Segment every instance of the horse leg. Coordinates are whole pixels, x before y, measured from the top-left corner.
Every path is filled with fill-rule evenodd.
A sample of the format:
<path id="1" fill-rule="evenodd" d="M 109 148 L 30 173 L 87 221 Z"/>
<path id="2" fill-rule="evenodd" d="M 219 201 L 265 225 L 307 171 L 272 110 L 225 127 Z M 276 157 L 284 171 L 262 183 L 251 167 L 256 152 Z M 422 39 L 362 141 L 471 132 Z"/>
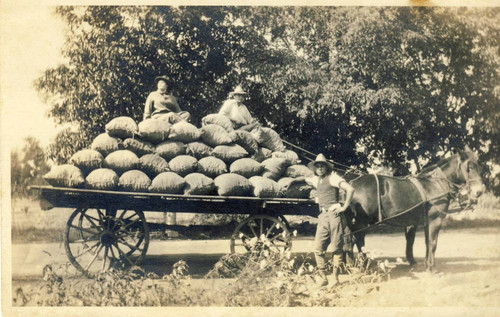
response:
<path id="1" fill-rule="evenodd" d="M 437 218 L 431 219 L 429 223 L 428 236 L 429 236 L 427 244 L 427 265 L 426 267 L 428 272 L 434 272 L 435 270 L 434 265 L 435 267 L 435 253 L 437 248 L 437 244 L 439 232 L 441 228 L 442 222 L 442 218 L 438 216 Z"/>
<path id="2" fill-rule="evenodd" d="M 405 228 L 406 246 L 406 258 L 410 265 L 410 267 L 413 267 L 417 263 L 414 258 L 413 251 L 413 247 L 415 239 L 416 231 L 416 225 L 411 225 L 413 226 L 408 226 Z"/>

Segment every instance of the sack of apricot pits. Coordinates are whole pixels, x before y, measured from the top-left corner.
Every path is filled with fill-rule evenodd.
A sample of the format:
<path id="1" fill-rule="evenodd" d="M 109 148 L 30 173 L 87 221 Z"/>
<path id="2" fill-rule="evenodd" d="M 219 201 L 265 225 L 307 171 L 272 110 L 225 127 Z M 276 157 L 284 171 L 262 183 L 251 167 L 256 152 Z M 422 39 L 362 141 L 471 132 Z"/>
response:
<path id="1" fill-rule="evenodd" d="M 121 138 L 127 138 L 132 137 L 139 131 L 138 127 L 136 123 L 132 118 L 123 116 L 112 119 L 105 127 L 106 132 L 111 136 Z"/>
<path id="2" fill-rule="evenodd" d="M 121 139 L 109 136 L 107 133 L 102 133 L 104 134 L 101 134 L 95 138 L 91 145 L 91 149 L 95 150 L 99 152 L 105 157 L 109 154 L 120 149 L 122 149 L 122 143 Z"/>
<path id="3" fill-rule="evenodd" d="M 84 184 L 85 180 L 81 171 L 78 167 L 68 164 L 53 166 L 49 172 L 43 176 L 44 180 L 54 187 L 78 187 Z"/>
<path id="4" fill-rule="evenodd" d="M 249 178 L 253 176 L 261 175 L 264 169 L 264 166 L 260 163 L 250 158 L 242 158 L 233 162 L 230 166 L 230 171 L 231 173 L 235 173 L 243 176 L 247 178 Z"/>
<path id="5" fill-rule="evenodd" d="M 119 179 L 118 183 L 118 187 L 123 190 L 129 191 L 140 192 L 147 192 L 151 183 L 151 179 L 143 172 L 139 170 L 131 170 L 122 174 Z"/>
<path id="6" fill-rule="evenodd" d="M 180 121 L 180 122 L 173 124 L 170 129 L 169 139 L 175 141 L 179 141 L 185 143 L 194 142 L 200 138 L 201 132 L 192 124 L 186 121 Z"/>
<path id="7" fill-rule="evenodd" d="M 170 170 L 174 172 L 183 177 L 187 175 L 196 171 L 198 167 L 198 163 L 197 159 L 191 156 L 187 155 L 181 155 L 174 158 L 169 162 L 169 166 Z"/>
<path id="8" fill-rule="evenodd" d="M 185 186 L 186 182 L 184 178 L 175 173 L 171 172 L 163 172 L 158 175 L 153 179 L 150 187 L 149 188 L 150 192 L 158 193 L 175 194 L 182 194 Z"/>
<path id="9" fill-rule="evenodd" d="M 247 178 L 237 174 L 231 173 L 221 175 L 214 179 L 215 186 L 217 190 L 218 195 L 223 196 L 248 196 L 252 191 L 252 186 Z"/>
<path id="10" fill-rule="evenodd" d="M 214 193 L 215 185 L 213 179 L 210 178 L 200 173 L 192 173 L 185 176 L 186 185 L 184 189 L 184 195 L 209 195 Z"/>
<path id="11" fill-rule="evenodd" d="M 214 124 L 222 127 L 228 132 L 230 132 L 234 130 L 233 125 L 230 119 L 226 116 L 225 115 L 216 113 L 217 114 L 210 114 L 202 118 L 202 126 L 205 126 L 210 124 Z"/>
<path id="12" fill-rule="evenodd" d="M 198 161 L 198 172 L 203 174 L 211 178 L 215 178 L 220 175 L 227 173 L 228 171 L 227 167 L 225 162 L 220 159 L 217 158 L 212 156 L 208 156 L 208 157 L 203 158 Z"/>
<path id="13" fill-rule="evenodd" d="M 115 171 L 119 175 L 129 170 L 137 169 L 139 163 L 139 159 L 136 154 L 128 150 L 118 150 L 106 156 L 103 163 L 103 167 L 109 168 Z"/>
<path id="14" fill-rule="evenodd" d="M 100 168 L 93 171 L 87 176 L 85 180 L 86 186 L 92 189 L 105 190 L 110 190 L 115 189 L 118 183 L 119 178 L 117 174 L 113 170 L 106 168 Z"/>
<path id="15" fill-rule="evenodd" d="M 161 120 L 151 119 L 147 119 L 141 122 L 140 122 L 138 126 L 139 132 L 140 137 L 144 140 L 152 143 L 157 144 L 167 139 L 169 135 L 171 125 L 167 122 Z"/>

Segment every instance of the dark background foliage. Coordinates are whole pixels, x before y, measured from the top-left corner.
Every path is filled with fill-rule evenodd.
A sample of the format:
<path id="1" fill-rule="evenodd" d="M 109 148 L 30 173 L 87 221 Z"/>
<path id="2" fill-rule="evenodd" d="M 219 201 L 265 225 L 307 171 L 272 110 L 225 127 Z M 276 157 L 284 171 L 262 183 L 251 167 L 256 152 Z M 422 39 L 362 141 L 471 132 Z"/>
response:
<path id="1" fill-rule="evenodd" d="M 198 125 L 203 116 L 217 111 L 229 92 L 239 83 L 250 93 L 246 102 L 250 110 L 262 123 L 275 129 L 283 138 L 316 153 L 322 152 L 339 163 L 365 168 L 376 156 L 393 166 L 399 175 L 408 174 L 409 162 L 415 163 L 418 169 L 445 153 L 469 146 L 478 153 L 485 174 L 492 182 L 489 187 L 500 189 L 500 179 L 491 174 L 488 164 L 500 164 L 500 81 L 499 8 L 383 7 L 169 7 L 124 6 L 74 7 L 57 7 L 57 13 L 67 24 L 66 41 L 62 51 L 68 62 L 48 71 L 34 83 L 50 107 L 49 115 L 58 123 L 73 123 L 79 126 L 78 132 L 63 130 L 48 151 L 49 158 L 59 163 L 64 162 L 78 149 L 88 146 L 94 137 L 104 131 L 104 125 L 115 116 L 130 116 L 140 122 L 147 93 L 154 90 L 154 76 L 167 75 L 182 108 L 192 114 L 194 124 Z"/>

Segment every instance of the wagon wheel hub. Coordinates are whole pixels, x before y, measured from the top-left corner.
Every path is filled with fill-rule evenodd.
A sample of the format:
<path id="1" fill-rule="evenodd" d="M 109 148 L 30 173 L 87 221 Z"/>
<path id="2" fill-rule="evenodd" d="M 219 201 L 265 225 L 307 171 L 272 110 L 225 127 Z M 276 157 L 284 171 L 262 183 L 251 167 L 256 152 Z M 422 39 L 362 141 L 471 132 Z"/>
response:
<path id="1" fill-rule="evenodd" d="M 114 244 L 116 241 L 117 240 L 115 236 L 112 232 L 106 231 L 101 234 L 100 241 L 103 245 L 108 247 Z"/>

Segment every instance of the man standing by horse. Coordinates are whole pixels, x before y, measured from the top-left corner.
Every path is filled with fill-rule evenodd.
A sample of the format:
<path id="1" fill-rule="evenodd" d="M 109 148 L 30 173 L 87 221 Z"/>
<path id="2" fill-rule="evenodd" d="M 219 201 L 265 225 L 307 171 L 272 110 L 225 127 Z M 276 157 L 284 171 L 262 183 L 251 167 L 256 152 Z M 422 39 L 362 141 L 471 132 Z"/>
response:
<path id="1" fill-rule="evenodd" d="M 327 285 L 328 281 L 326 274 L 326 251 L 330 243 L 333 248 L 333 286 L 339 283 L 338 277 L 342 261 L 344 249 L 344 235 L 348 229 L 344 211 L 348 208 L 354 193 L 354 188 L 345 180 L 334 172 L 332 165 L 323 154 L 319 154 L 315 161 L 309 163 L 308 167 L 315 172 L 315 176 L 309 178 L 301 177 L 293 179 L 284 187 L 289 187 L 292 183 L 297 182 L 305 181 L 316 189 L 317 193 L 316 199 L 320 209 L 316 234 L 314 252 L 319 274 L 316 282 L 319 287 Z M 340 200 L 339 189 L 345 190 L 346 194 L 345 202 L 341 205 Z"/>

